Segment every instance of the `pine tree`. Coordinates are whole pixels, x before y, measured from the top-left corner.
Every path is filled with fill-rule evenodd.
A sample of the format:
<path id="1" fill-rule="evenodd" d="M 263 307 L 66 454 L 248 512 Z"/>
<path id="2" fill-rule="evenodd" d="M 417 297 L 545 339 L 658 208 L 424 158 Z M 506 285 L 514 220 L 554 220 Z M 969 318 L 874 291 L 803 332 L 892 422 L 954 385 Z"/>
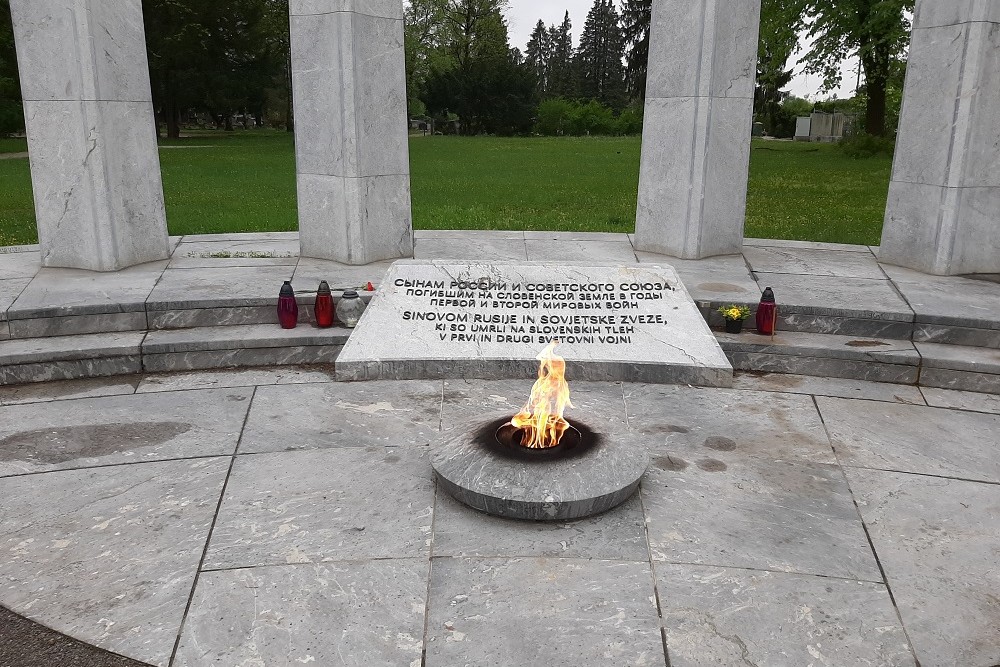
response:
<path id="1" fill-rule="evenodd" d="M 651 10 L 652 0 L 623 0 L 622 13 L 623 32 L 628 49 L 626 74 L 628 93 L 632 100 L 642 101 L 645 97 L 649 51 L 649 40 L 651 21 Z"/>
<path id="2" fill-rule="evenodd" d="M 580 81 L 580 92 L 583 97 L 596 100 L 615 109 L 624 108 L 626 98 L 625 69 L 622 61 L 625 43 L 620 20 L 613 0 L 596 0 L 587 18 L 577 58 Z"/>
<path id="3" fill-rule="evenodd" d="M 568 10 L 561 25 L 550 29 L 551 56 L 548 71 L 548 95 L 569 98 L 575 98 L 578 93 L 573 64 L 573 51 L 572 24 Z"/>
<path id="4" fill-rule="evenodd" d="M 539 20 L 527 45 L 525 61 L 535 74 L 537 79 L 537 91 L 540 97 L 546 97 L 549 89 L 549 72 L 552 55 L 551 33 L 542 20 Z"/>

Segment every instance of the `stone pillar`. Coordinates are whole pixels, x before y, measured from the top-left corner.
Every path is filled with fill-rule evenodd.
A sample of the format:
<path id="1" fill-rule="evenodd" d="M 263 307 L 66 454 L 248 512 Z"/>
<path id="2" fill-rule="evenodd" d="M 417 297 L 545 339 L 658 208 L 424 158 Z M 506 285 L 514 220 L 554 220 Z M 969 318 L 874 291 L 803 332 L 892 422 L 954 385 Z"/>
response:
<path id="1" fill-rule="evenodd" d="M 653 0 L 647 85 L 635 242 L 638 249 L 689 259 L 740 252 L 743 239 L 761 0 Z"/>
<path id="2" fill-rule="evenodd" d="M 302 255 L 355 264 L 413 256 L 410 195 L 402 0 L 290 0 L 291 45 L 295 119 L 299 224 Z"/>
<path id="3" fill-rule="evenodd" d="M 917 0 L 902 110 L 880 256 L 883 261 L 938 275 L 1000 273 L 1000 3 L 996 0 Z"/>
<path id="4" fill-rule="evenodd" d="M 170 256 L 146 53 L 141 0 L 10 0 L 23 96 L 37 224 L 44 266 L 110 271 Z"/>

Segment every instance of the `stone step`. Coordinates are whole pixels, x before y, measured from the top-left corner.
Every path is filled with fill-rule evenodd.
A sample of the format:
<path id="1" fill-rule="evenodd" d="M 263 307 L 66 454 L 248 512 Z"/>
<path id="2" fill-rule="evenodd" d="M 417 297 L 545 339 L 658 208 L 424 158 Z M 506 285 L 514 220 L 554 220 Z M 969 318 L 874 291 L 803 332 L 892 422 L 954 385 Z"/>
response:
<path id="1" fill-rule="evenodd" d="M 214 327 L 152 332 L 119 332 L 10 340 L 0 341 L 0 385 L 169 371 L 283 365 L 332 364 L 350 335 L 347 328 L 319 329 L 310 325 L 301 325 L 293 330 L 284 330 L 275 325 L 248 325 L 244 326 Z"/>
<path id="2" fill-rule="evenodd" d="M 920 384 L 924 386 L 992 394 L 1000 394 L 1000 349 L 983 347 L 975 347 L 917 342 L 915 346 L 922 358 Z"/>
<path id="3" fill-rule="evenodd" d="M 887 339 L 783 331 L 772 337 L 758 335 L 752 332 L 740 334 L 716 333 L 718 340 L 736 370 L 854 379 L 903 384 L 915 384 L 919 381 L 921 357 L 913 343 L 905 340 Z"/>

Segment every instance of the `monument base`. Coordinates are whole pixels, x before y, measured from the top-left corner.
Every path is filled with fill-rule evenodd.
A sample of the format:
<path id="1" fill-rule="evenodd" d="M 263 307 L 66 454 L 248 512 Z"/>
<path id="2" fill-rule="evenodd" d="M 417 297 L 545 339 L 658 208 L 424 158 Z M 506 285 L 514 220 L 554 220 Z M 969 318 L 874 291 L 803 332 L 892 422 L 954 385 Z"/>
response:
<path id="1" fill-rule="evenodd" d="M 557 353 L 566 359 L 569 380 L 618 381 L 727 387 L 732 385 L 732 367 L 704 319 L 672 267 L 652 265 L 630 266 L 531 263 L 495 264 L 476 262 L 404 260 L 394 263 L 335 365 L 338 381 L 389 379 L 525 379 L 538 375 L 537 355 L 553 340 L 559 340 Z"/>

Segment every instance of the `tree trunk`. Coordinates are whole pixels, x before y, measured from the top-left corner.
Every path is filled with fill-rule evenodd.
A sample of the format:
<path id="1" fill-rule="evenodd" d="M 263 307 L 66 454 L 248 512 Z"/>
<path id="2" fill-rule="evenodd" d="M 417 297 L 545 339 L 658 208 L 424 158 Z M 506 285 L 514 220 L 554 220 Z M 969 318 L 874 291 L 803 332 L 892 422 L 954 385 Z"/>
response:
<path id="1" fill-rule="evenodd" d="M 171 94 L 171 98 L 168 104 L 167 116 L 166 120 L 167 124 L 167 135 L 169 139 L 180 139 L 180 111 L 176 101 Z"/>
<path id="2" fill-rule="evenodd" d="M 290 133 L 294 132 L 294 111 L 293 88 L 292 76 L 291 55 L 289 50 L 286 60 L 285 72 L 286 76 L 286 98 L 287 102 L 286 113 L 286 131 Z"/>
<path id="3" fill-rule="evenodd" d="M 886 132 L 887 88 L 890 60 L 887 54 L 879 54 L 877 48 L 874 53 L 862 59 L 866 80 L 866 92 L 867 102 L 866 106 L 865 129 L 867 134 L 875 136 L 884 136 Z"/>

